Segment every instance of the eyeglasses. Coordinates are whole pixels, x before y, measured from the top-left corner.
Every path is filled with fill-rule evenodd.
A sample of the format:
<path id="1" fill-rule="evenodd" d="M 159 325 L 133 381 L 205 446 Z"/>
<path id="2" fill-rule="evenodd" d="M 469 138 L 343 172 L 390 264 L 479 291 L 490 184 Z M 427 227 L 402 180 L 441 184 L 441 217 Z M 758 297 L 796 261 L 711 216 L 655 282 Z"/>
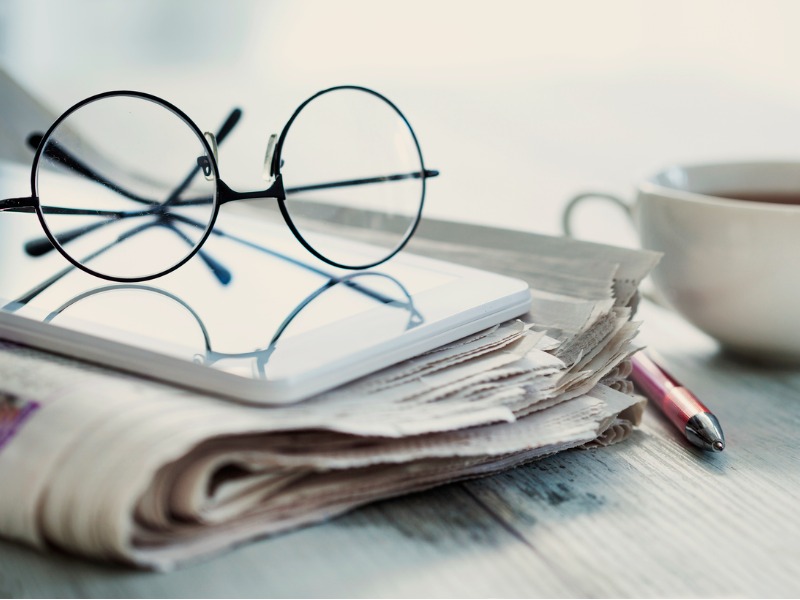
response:
<path id="1" fill-rule="evenodd" d="M 72 265 L 103 279 L 120 282 L 137 282 L 154 279 L 176 270 L 198 252 L 207 262 L 201 247 L 213 231 L 220 205 L 237 200 L 261 205 L 263 215 L 279 215 L 297 239 L 311 253 L 328 264 L 345 269 L 367 269 L 383 263 L 401 250 L 412 236 L 421 218 L 427 179 L 439 174 L 425 167 L 419 143 L 407 119 L 391 101 L 373 90 L 356 86 L 336 86 L 313 94 L 296 109 L 279 135 L 270 135 L 262 168 L 268 189 L 245 192 L 234 191 L 220 178 L 217 148 L 238 122 L 242 111 L 234 110 L 216 134 L 204 133 L 177 107 L 153 95 L 131 91 L 112 91 L 89 97 L 68 110 L 43 134 L 33 134 L 28 140 L 36 149 L 31 172 L 31 196 L 0 200 L 0 211 L 36 212 L 46 237 L 25 244 L 29 255 L 43 254 L 55 247 Z"/>

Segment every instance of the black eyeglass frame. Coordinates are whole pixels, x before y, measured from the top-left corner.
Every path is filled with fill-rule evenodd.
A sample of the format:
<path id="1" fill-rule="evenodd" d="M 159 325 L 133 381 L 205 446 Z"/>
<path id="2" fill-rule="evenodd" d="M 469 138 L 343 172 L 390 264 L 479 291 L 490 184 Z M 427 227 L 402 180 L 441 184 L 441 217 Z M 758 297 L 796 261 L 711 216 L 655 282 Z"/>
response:
<path id="1" fill-rule="evenodd" d="M 226 203 L 239 200 L 268 199 L 276 200 L 283 219 L 292 233 L 305 249 L 322 261 L 335 267 L 350 270 L 360 270 L 374 267 L 387 261 L 404 248 L 418 227 L 424 206 L 427 178 L 438 176 L 438 171 L 426 169 L 418 139 L 408 120 L 398 107 L 382 94 L 365 87 L 353 85 L 341 85 L 324 89 L 311 96 L 299 105 L 284 126 L 273 150 L 270 167 L 271 183 L 267 189 L 242 192 L 233 190 L 221 178 L 215 153 L 206 136 L 188 115 L 170 102 L 149 93 L 130 90 L 117 90 L 104 92 L 88 97 L 69 108 L 48 128 L 38 145 L 33 159 L 31 171 L 31 197 L 0 200 L 0 210 L 27 212 L 32 209 L 36 213 L 43 230 L 49 241 L 72 265 L 89 274 L 101 279 L 123 283 L 134 283 L 152 280 L 167 275 L 187 263 L 203 246 L 214 228 L 220 207 Z M 134 277 L 117 277 L 97 272 L 74 258 L 64 249 L 46 223 L 38 193 L 37 179 L 39 163 L 46 142 L 61 123 L 76 111 L 93 102 L 107 98 L 121 96 L 132 97 L 152 102 L 170 111 L 184 122 L 201 141 L 209 161 L 208 167 L 213 171 L 215 184 L 212 214 L 201 238 L 184 258 L 170 267 L 156 274 Z M 340 90 L 352 90 L 367 93 L 381 100 L 394 110 L 408 129 L 420 162 L 420 172 L 365 179 L 326 183 L 319 186 L 305 186 L 297 191 L 374 183 L 412 177 L 421 179 L 421 191 L 419 205 L 413 221 L 396 247 L 380 260 L 361 265 L 346 265 L 325 257 L 308 242 L 295 224 L 286 206 L 287 194 L 296 190 L 284 187 L 281 172 L 281 155 L 288 132 L 298 116 L 309 103 L 323 95 Z"/>

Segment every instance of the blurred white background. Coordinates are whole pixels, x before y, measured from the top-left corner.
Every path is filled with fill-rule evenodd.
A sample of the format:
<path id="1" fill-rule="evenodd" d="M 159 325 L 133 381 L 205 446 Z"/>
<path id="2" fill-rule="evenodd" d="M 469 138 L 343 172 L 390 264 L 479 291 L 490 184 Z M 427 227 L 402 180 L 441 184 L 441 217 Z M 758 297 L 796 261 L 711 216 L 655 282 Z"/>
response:
<path id="1" fill-rule="evenodd" d="M 560 210 L 571 195 L 587 189 L 602 189 L 631 197 L 635 182 L 667 163 L 745 158 L 800 158 L 800 35 L 800 3 L 791 0 L 511 1 L 364 1 L 138 0 L 4 0 L 0 5 L 0 65 L 58 113 L 88 95 L 115 88 L 154 92 L 182 108 L 203 129 L 214 130 L 234 105 L 245 109 L 245 119 L 221 150 L 222 176 L 236 188 L 259 187 L 261 162 L 268 133 L 278 132 L 297 104 L 311 93 L 333 84 L 356 83 L 379 90 L 399 105 L 417 132 L 428 167 L 440 169 L 443 176 L 430 182 L 425 214 L 549 233 L 560 232 Z M 622 218 L 609 209 L 588 207 L 579 225 L 596 238 L 630 244 L 632 238 Z M 0 107 L 0 119 L 14 118 L 6 107 Z"/>

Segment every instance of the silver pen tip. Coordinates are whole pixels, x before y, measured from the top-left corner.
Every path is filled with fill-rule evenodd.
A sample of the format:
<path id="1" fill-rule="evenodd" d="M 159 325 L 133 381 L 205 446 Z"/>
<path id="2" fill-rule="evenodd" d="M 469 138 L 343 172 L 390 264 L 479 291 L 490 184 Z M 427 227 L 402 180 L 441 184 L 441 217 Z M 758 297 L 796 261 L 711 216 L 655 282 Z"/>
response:
<path id="1" fill-rule="evenodd" d="M 714 415 L 704 411 L 693 416 L 687 421 L 685 428 L 685 434 L 689 441 L 702 449 L 708 451 L 719 452 L 725 449 L 724 435 L 718 421 Z"/>

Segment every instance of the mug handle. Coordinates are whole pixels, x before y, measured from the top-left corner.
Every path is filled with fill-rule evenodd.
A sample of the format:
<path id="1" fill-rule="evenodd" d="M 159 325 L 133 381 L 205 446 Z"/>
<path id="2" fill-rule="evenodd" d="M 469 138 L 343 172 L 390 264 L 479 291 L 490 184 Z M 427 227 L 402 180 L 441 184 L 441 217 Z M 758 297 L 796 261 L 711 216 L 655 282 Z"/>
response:
<path id="1" fill-rule="evenodd" d="M 631 205 L 615 195 L 601 192 L 585 192 L 575 196 L 567 203 L 562 214 L 562 230 L 564 235 L 571 238 L 575 237 L 572 230 L 571 221 L 574 211 L 580 204 L 586 200 L 594 198 L 610 202 L 620 208 L 626 215 L 633 224 L 633 210 Z"/>
<path id="2" fill-rule="evenodd" d="M 562 214 L 562 225 L 563 235 L 570 238 L 575 238 L 572 231 L 571 220 L 575 209 L 584 201 L 590 199 L 598 199 L 610 202 L 622 210 L 628 218 L 632 225 L 634 224 L 633 209 L 632 205 L 618 197 L 612 194 L 601 192 L 592 192 L 591 191 L 576 195 L 567 203 Z M 645 283 L 640 288 L 640 292 L 643 297 L 660 306 L 669 309 L 669 305 L 659 292 L 653 287 L 649 276 L 645 279 Z"/>

